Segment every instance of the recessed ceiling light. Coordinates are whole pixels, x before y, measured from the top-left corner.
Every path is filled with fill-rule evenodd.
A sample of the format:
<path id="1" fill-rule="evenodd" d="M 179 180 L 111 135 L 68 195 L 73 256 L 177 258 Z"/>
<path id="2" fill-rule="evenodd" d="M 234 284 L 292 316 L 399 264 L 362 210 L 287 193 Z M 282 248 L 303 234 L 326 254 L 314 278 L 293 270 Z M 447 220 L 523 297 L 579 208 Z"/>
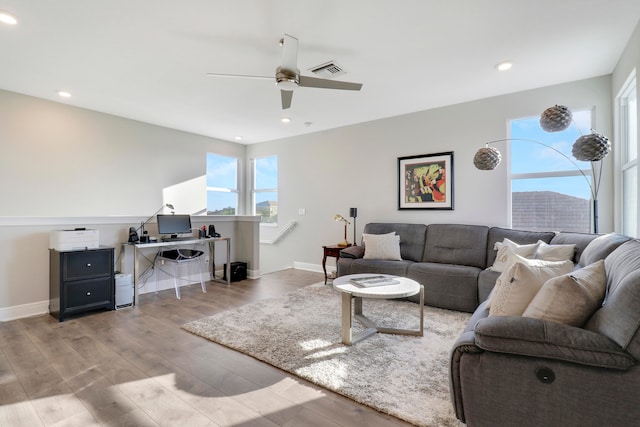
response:
<path id="1" fill-rule="evenodd" d="M 70 93 L 66 91 L 61 90 L 57 92 L 58 95 L 63 98 L 70 98 L 71 96 L 71 94 Z"/>
<path id="2" fill-rule="evenodd" d="M 17 18 L 13 15 L 7 12 L 3 11 L 0 10 L 0 22 L 10 25 L 16 25 L 18 21 L 17 22 Z"/>
<path id="3" fill-rule="evenodd" d="M 238 141 L 242 140 L 244 138 L 241 136 L 235 136 L 234 139 Z"/>
<path id="4" fill-rule="evenodd" d="M 289 123 L 291 122 L 291 118 L 287 117 L 283 117 L 281 120 L 282 123 Z"/>
<path id="5" fill-rule="evenodd" d="M 511 69 L 513 65 L 512 63 L 508 61 L 504 61 L 497 64 L 497 65 L 494 67 L 500 71 L 505 71 Z"/>

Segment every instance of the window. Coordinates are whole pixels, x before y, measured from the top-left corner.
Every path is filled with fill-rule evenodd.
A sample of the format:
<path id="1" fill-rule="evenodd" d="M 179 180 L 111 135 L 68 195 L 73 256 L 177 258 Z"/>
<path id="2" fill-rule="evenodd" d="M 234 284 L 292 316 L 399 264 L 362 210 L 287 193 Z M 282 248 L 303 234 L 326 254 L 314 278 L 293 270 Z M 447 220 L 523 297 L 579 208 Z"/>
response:
<path id="1" fill-rule="evenodd" d="M 254 172 L 253 189 L 252 193 L 253 199 L 254 214 L 260 215 L 262 224 L 277 224 L 278 210 L 278 160 L 277 156 L 272 156 L 268 157 L 263 157 L 254 159 Z"/>
<path id="2" fill-rule="evenodd" d="M 207 215 L 236 215 L 238 211 L 238 159 L 236 158 L 223 156 L 212 153 L 207 153 L 206 177 L 207 203 Z"/>
<path id="3" fill-rule="evenodd" d="M 638 124 L 637 119 L 638 115 L 635 70 L 625 84 L 618 99 L 619 124 L 621 165 L 622 205 L 622 232 L 630 236 L 638 237 L 638 162 L 637 158 L 638 146 L 638 139 L 637 134 Z"/>
<path id="4" fill-rule="evenodd" d="M 518 140 L 510 141 L 511 165 L 511 196 L 512 227 L 516 229 L 591 232 L 591 163 L 577 161 L 571 154 L 572 145 L 579 136 L 591 132 L 591 110 L 573 112 L 573 123 L 568 129 L 558 132 L 546 132 L 539 126 L 539 116 L 514 120 L 510 122 L 510 137 Z"/>

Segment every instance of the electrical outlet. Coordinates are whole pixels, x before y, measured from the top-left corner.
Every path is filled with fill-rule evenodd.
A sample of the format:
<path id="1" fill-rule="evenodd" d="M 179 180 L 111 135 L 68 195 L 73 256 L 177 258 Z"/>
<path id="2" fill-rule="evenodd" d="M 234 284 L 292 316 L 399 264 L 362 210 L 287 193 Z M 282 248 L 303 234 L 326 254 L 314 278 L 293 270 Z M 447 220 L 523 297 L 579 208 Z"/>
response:
<path id="1" fill-rule="evenodd" d="M 299 208 L 298 212 L 300 216 L 302 216 L 306 215 L 306 209 L 304 208 Z"/>
<path id="2" fill-rule="evenodd" d="M 207 265 L 210 261 L 209 257 L 205 257 L 205 263 L 207 263 Z"/>

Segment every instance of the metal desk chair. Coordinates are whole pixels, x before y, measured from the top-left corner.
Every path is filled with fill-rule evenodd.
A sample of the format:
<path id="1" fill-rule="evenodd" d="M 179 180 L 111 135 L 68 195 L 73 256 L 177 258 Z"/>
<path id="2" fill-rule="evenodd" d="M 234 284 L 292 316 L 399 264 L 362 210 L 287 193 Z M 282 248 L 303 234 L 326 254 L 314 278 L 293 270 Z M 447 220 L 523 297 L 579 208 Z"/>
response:
<path id="1" fill-rule="evenodd" d="M 206 293 L 206 287 L 202 272 L 203 255 L 204 251 L 189 249 L 174 249 L 170 250 L 161 250 L 156 258 L 156 263 L 164 261 L 172 264 L 173 268 L 173 274 L 175 290 L 177 299 L 181 299 L 180 291 L 180 287 L 178 283 L 178 267 L 182 264 L 188 264 L 196 262 L 198 263 L 199 272 L 201 285 L 203 293 Z M 157 275 L 156 277 L 156 284 L 157 282 Z"/>

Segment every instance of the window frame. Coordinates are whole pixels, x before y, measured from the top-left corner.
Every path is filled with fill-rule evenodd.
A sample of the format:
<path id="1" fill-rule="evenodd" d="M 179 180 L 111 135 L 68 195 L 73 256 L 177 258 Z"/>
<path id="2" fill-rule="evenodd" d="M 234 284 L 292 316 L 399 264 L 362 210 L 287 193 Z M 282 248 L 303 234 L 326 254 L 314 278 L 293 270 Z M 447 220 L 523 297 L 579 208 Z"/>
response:
<path id="1" fill-rule="evenodd" d="M 207 215 L 213 215 L 236 216 L 240 214 L 242 206 L 241 173 L 241 159 L 238 157 L 225 155 L 213 152 L 207 152 L 207 169 L 205 175 L 205 182 L 207 202 Z M 220 158 L 235 160 L 235 167 L 236 171 L 235 182 L 235 188 L 211 186 L 208 185 L 209 178 L 208 173 L 208 163 L 209 165 L 208 157 L 209 155 L 216 156 Z M 236 204 L 234 214 L 210 213 L 215 211 L 209 211 L 208 200 L 211 192 L 216 193 L 230 193 L 235 194 Z"/>
<path id="2" fill-rule="evenodd" d="M 508 201 L 508 215 L 509 227 L 513 227 L 513 181 L 522 180 L 556 178 L 579 177 L 581 180 L 586 178 L 590 184 L 594 181 L 593 172 L 590 166 L 581 168 L 578 164 L 578 161 L 569 155 L 563 160 L 573 162 L 572 169 L 565 169 L 550 171 L 513 173 L 513 148 L 514 144 L 531 144 L 555 151 L 559 159 L 567 154 L 559 152 L 548 142 L 544 142 L 518 135 L 513 135 L 513 122 L 524 120 L 531 120 L 536 118 L 536 116 L 525 116 L 508 120 L 507 125 L 507 131 L 508 137 L 506 146 L 508 158 L 508 192 L 509 196 Z M 589 194 L 588 204 L 589 224 L 589 232 L 593 232 L 593 197 L 591 189 L 591 185 L 588 186 Z M 583 108 L 574 110 L 575 113 L 585 112 L 589 112 L 589 127 L 592 129 L 595 117 L 595 108 Z M 586 129 L 579 129 L 577 123 L 573 122 L 570 126 L 575 126 L 580 133 L 584 134 Z"/>
<path id="3" fill-rule="evenodd" d="M 278 196 L 276 201 L 279 205 L 279 196 L 278 192 L 279 184 L 279 158 L 277 154 L 270 154 L 272 155 L 258 156 L 251 159 L 251 174 L 252 172 L 251 181 L 251 211 L 252 215 L 257 215 L 256 204 L 257 195 L 260 193 L 274 193 Z M 270 158 L 275 158 L 276 164 L 278 166 L 275 178 L 276 180 L 276 187 L 257 188 L 257 164 L 259 159 L 267 159 Z M 261 215 L 260 226 L 277 227 L 279 218 L 276 213 L 276 222 L 263 222 Z"/>
<path id="4" fill-rule="evenodd" d="M 638 175 L 638 113 L 637 108 L 638 90 L 636 70 L 633 69 L 616 97 L 616 120 L 618 139 L 620 148 L 618 156 L 619 172 L 616 178 L 617 193 L 619 198 L 619 214 L 617 215 L 621 232 L 632 237 L 638 237 L 638 230 L 640 230 L 640 219 L 638 215 L 638 202 L 640 194 L 637 177 Z M 629 200 L 624 196 L 628 193 L 625 184 L 625 175 L 630 172 L 634 172 L 636 177 L 634 188 L 629 189 L 635 193 L 635 205 L 630 209 L 626 209 L 625 203 Z M 635 141 L 630 140 L 629 130 L 631 114 L 628 107 L 631 96 L 635 101 L 636 115 L 634 120 L 636 125 L 635 134 Z M 636 216 L 630 219 L 630 223 L 625 216 L 626 212 L 633 212 Z M 629 154 L 633 145 L 635 157 L 630 158 Z M 630 224 L 631 228 L 627 228 L 627 224 Z"/>

